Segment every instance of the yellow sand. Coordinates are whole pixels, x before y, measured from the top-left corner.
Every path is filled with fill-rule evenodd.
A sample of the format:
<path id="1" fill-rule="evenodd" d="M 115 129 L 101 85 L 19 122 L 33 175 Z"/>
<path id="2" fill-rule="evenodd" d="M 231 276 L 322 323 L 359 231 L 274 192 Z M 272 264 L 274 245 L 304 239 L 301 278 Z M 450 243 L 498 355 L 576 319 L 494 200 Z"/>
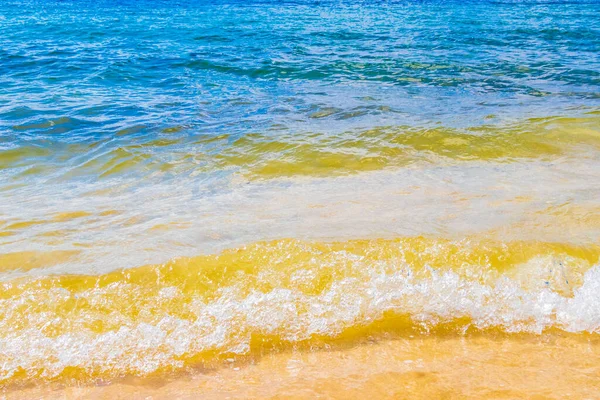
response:
<path id="1" fill-rule="evenodd" d="M 169 379 L 121 382 L 105 386 L 93 386 L 58 388 L 45 386 L 4 393 L 7 399 L 200 399 L 504 399 L 526 398 L 531 399 L 596 399 L 600 390 L 600 338 L 567 337 L 556 334 L 537 337 L 530 336 L 418 337 L 359 344 L 353 347 L 311 351 L 293 351 L 267 355 L 250 363 L 225 362 L 222 366 L 213 370 L 197 371 Z"/>

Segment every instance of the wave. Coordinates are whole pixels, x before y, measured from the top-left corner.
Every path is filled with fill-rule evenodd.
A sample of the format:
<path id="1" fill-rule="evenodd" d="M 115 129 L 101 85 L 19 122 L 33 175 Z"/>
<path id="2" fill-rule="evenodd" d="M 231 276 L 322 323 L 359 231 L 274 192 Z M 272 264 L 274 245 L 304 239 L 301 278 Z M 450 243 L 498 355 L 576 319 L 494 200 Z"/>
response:
<path id="1" fill-rule="evenodd" d="M 311 242 L 292 240 L 261 242 L 211 255 L 176 259 L 165 264 L 144 266 L 97 276 L 73 275 L 19 278 L 3 282 L 0 297 L 0 381 L 4 385 L 18 385 L 41 381 L 98 381 L 129 375 L 145 376 L 195 365 L 208 365 L 230 357 L 254 357 L 270 350 L 346 340 L 355 341 L 378 332 L 403 335 L 447 333 L 460 334 L 490 330 L 499 332 L 539 334 L 550 329 L 577 334 L 600 334 L 600 310 L 597 306 L 600 287 L 600 246 L 534 242 L 502 242 L 470 238 L 457 241 L 419 237 L 394 239 L 357 240 L 342 242 Z"/>

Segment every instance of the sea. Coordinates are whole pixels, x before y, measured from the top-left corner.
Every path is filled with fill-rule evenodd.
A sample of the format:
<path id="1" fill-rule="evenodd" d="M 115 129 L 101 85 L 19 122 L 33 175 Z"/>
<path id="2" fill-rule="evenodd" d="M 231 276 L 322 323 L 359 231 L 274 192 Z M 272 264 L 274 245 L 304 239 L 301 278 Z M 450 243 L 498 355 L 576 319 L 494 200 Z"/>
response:
<path id="1" fill-rule="evenodd" d="M 216 398 L 411 398 L 596 398 L 600 390 L 600 1 L 465 0 L 1 0 L 0 7 L 0 396 L 7 398 Z"/>

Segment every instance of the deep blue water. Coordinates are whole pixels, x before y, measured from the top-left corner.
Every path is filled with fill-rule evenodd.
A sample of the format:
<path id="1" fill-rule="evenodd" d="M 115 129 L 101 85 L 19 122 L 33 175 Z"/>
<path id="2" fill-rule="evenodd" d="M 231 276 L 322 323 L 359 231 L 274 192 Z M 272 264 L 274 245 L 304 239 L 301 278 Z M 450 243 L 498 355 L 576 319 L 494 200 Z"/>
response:
<path id="1" fill-rule="evenodd" d="M 172 128 L 185 134 L 245 133 L 276 129 L 297 132 L 334 130 L 406 123 L 420 125 L 440 123 L 457 127 L 516 118 L 560 114 L 577 107 L 597 107 L 600 101 L 600 2 L 570 2 L 312 1 L 280 2 L 272 1 L 3 1 L 0 5 L 0 134 L 5 145 L 41 135 L 52 141 L 74 137 L 110 137 L 125 133 L 150 133 Z"/>

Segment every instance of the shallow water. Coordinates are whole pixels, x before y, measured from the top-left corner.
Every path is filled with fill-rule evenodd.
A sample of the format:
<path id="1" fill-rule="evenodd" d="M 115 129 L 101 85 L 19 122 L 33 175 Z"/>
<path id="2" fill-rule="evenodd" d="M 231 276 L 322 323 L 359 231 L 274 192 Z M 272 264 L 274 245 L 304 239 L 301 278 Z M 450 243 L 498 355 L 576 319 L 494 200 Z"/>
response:
<path id="1" fill-rule="evenodd" d="M 322 397 L 332 399 L 362 399 L 367 396 L 386 399 L 504 399 L 527 398 L 543 399 L 562 398 L 595 398 L 599 388 L 598 379 L 598 341 L 550 336 L 511 338 L 428 336 L 389 340 L 350 347 L 342 346 L 307 352 L 269 353 L 257 363 L 226 361 L 220 369 L 197 371 L 183 377 L 155 378 L 140 382 L 132 379 L 109 386 L 83 387 L 69 387 L 52 391 L 38 388 L 27 389 L 17 394 L 11 392 L 6 398 L 83 399 L 161 399 L 166 398 L 195 399 L 201 394 L 204 398 L 225 399 L 274 398 L 299 399 Z"/>
<path id="2" fill-rule="evenodd" d="M 147 382 L 162 381 L 157 397 L 172 395 L 165 379 L 175 378 L 175 391 L 205 390 L 216 397 L 238 390 L 255 390 L 255 397 L 290 395 L 305 397 L 334 390 L 314 380 L 333 363 L 323 351 L 333 346 L 338 355 L 349 360 L 348 371 L 336 370 L 348 397 L 380 388 L 382 397 L 398 396 L 387 388 L 413 386 L 415 396 L 479 396 L 568 396 L 571 383 L 545 390 L 535 378 L 528 389 L 511 368 L 482 392 L 463 381 L 450 388 L 457 356 L 485 366 L 484 342 L 503 355 L 501 365 L 519 365 L 542 348 L 568 366 L 595 347 L 600 331 L 600 47 L 600 2 L 509 2 L 213 1 L 31 1 L 3 1 L 0 13 L 0 384 L 8 390 L 37 385 L 33 392 L 11 392 L 14 396 L 32 397 L 56 387 L 115 383 L 104 392 L 62 393 L 58 396 L 110 396 L 138 378 L 130 395 L 151 390 Z M 419 370 L 399 378 L 399 359 L 380 353 L 388 345 L 407 357 L 417 351 L 434 358 L 447 338 L 453 356 L 433 365 L 440 392 L 419 391 Z M 319 358 L 314 367 L 299 369 L 292 382 L 270 387 L 260 378 L 278 371 L 295 356 Z M 583 385 L 577 396 L 593 394 L 595 369 L 568 378 Z M 562 370 L 539 358 L 539 373 L 558 377 Z M 370 354 L 386 361 L 362 370 L 357 364 Z M 248 374 L 242 383 L 229 375 L 232 362 Z M 204 389 L 189 384 L 188 379 L 206 380 Z M 515 385 L 515 392 L 501 392 L 498 384 Z M 357 387 L 356 373 L 368 375 Z M 572 359 L 560 354 L 573 348 Z"/>

